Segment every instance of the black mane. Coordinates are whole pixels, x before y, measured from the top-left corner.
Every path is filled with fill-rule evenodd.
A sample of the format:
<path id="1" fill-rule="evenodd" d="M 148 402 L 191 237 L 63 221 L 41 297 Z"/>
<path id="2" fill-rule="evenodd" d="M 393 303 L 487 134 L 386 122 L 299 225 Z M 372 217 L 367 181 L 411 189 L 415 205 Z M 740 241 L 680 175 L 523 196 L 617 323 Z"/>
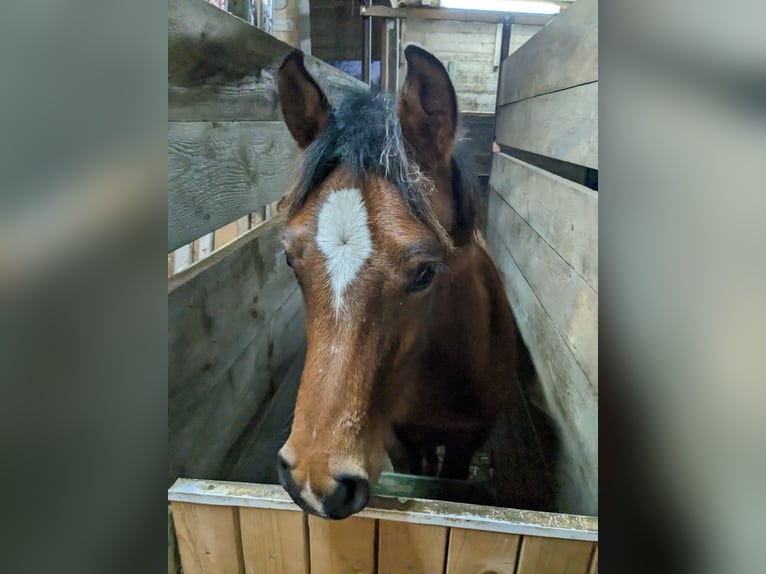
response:
<path id="1" fill-rule="evenodd" d="M 326 126 L 316 139 L 304 150 L 301 167 L 290 201 L 291 215 L 304 204 L 308 195 L 337 167 L 342 166 L 354 177 L 363 179 L 371 173 L 385 178 L 399 190 L 410 212 L 431 228 L 443 242 L 452 243 L 446 232 L 438 222 L 428 196 L 433 192 L 433 182 L 421 169 L 405 142 L 397 115 L 395 99 L 387 94 L 362 91 L 346 96 L 330 113 Z M 452 184 L 456 214 L 456 227 L 452 232 L 453 237 L 462 238 L 474 228 L 474 177 L 459 141 L 454 148 L 452 162 Z"/>

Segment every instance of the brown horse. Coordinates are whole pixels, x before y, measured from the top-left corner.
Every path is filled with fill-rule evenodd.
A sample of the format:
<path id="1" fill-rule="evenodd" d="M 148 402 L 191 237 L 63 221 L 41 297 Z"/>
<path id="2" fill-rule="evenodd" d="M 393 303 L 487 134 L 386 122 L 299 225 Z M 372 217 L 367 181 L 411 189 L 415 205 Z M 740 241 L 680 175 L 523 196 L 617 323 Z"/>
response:
<path id="1" fill-rule="evenodd" d="M 445 448 L 441 477 L 466 477 L 473 453 L 487 438 L 509 394 L 515 368 L 516 326 L 498 273 L 476 229 L 472 191 L 456 145 L 458 115 L 455 91 L 443 65 L 430 53 L 413 45 L 404 49 L 409 70 L 398 103 L 384 94 L 353 93 L 333 108 L 305 68 L 299 51 L 288 56 L 280 70 L 278 81 L 281 106 L 288 129 L 304 153 L 300 176 L 289 197 L 289 210 L 283 240 L 288 265 L 292 266 L 305 298 L 307 350 L 290 436 L 278 455 L 280 482 L 303 510 L 328 518 L 342 518 L 360 511 L 368 502 L 370 486 L 390 463 L 387 453 L 396 443 L 409 453 L 410 472 L 423 472 L 423 452 L 432 473 L 437 445 Z"/>

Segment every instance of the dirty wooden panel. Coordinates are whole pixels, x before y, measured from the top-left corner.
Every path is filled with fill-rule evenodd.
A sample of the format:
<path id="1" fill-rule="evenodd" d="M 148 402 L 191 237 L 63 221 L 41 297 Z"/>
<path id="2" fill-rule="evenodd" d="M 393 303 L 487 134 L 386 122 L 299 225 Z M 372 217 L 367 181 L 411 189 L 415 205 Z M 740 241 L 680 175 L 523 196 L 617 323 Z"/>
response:
<path id="1" fill-rule="evenodd" d="M 500 144 L 598 170 L 598 83 L 594 82 L 560 91 L 543 95 L 498 107 L 495 128 L 495 138 Z"/>
<path id="2" fill-rule="evenodd" d="M 185 574 L 206 574 L 237 573 L 243 571 L 242 564 L 238 517 L 238 509 L 224 506 L 213 506 L 176 502 L 172 502 L 173 516 L 178 542 L 182 567 Z"/>
<path id="3" fill-rule="evenodd" d="M 489 212 L 491 216 L 491 223 L 497 230 L 519 269 L 539 300 L 590 382 L 598 390 L 598 295 L 568 263 L 497 194 L 492 192 L 489 199 Z"/>
<path id="4" fill-rule="evenodd" d="M 520 537 L 516 535 L 463 529 L 452 529 L 450 533 L 446 574 L 460 574 L 493 572 L 497 574 L 514 574 L 514 570 Z"/>
<path id="5" fill-rule="evenodd" d="M 168 6 L 168 59 L 169 117 L 171 121 L 277 120 L 281 118 L 276 87 L 277 71 L 284 58 L 293 48 L 262 31 L 202 0 L 170 0 Z M 362 82 L 311 56 L 305 56 L 306 67 L 333 102 L 351 90 L 368 89 Z"/>
<path id="6" fill-rule="evenodd" d="M 309 516 L 311 572 L 320 573 L 347 574 L 372 574 L 375 570 L 375 520 L 355 517 L 348 518 L 341 521 L 331 521 L 313 516 Z"/>
<path id="7" fill-rule="evenodd" d="M 598 467 L 598 408 L 596 391 L 590 383 L 565 342 L 514 261 L 503 240 L 502 233 L 496 225 L 490 225 L 487 240 L 499 270 L 504 277 L 505 288 L 520 331 L 527 346 L 542 384 L 544 404 L 540 405 L 554 420 L 560 428 L 561 446 L 562 451 L 557 472 L 559 491 L 558 506 L 560 510 L 576 514 L 597 515 Z"/>
<path id="8" fill-rule="evenodd" d="M 215 476 L 228 451 L 268 395 L 276 390 L 280 372 L 287 369 L 304 344 L 302 299 L 292 272 L 284 262 L 284 255 L 278 241 L 281 219 L 275 219 L 249 232 L 213 254 L 207 259 L 171 280 L 168 302 L 168 402 L 169 480 L 179 476 Z"/>
<path id="9" fill-rule="evenodd" d="M 441 574 L 444 570 L 444 565 L 448 531 L 448 527 L 411 524 L 401 522 L 382 520 L 379 524 L 378 549 L 378 574 Z"/>
<path id="10" fill-rule="evenodd" d="M 581 541 L 545 538 L 530 536 L 525 536 L 522 541 L 522 545 L 519 557 L 519 567 L 516 574 L 587 574 L 594 543 Z"/>
<path id="11" fill-rule="evenodd" d="M 280 198 L 287 190 L 293 174 L 298 149 L 283 122 L 171 122 L 168 126 L 168 251 L 173 250 L 221 227 Z"/>
<path id="12" fill-rule="evenodd" d="M 598 193 L 588 188 L 574 183 L 503 153 L 496 153 L 493 157 L 490 186 L 589 284 L 598 292 Z"/>
<path id="13" fill-rule="evenodd" d="M 503 62 L 497 104 L 501 105 L 598 80 L 598 0 L 578 0 L 574 5 L 556 17 Z"/>
<path id="14" fill-rule="evenodd" d="M 245 570 L 246 574 L 301 574 L 309 572 L 308 543 L 305 526 L 306 517 L 305 513 L 282 510 L 243 508 L 239 511 Z"/>

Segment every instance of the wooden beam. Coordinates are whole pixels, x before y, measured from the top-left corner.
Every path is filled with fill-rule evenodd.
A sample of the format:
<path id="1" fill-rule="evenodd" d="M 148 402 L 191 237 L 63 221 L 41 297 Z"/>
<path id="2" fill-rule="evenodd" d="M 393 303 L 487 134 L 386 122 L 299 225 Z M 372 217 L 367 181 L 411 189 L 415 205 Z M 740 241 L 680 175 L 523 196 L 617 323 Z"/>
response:
<path id="1" fill-rule="evenodd" d="M 420 500 L 396 497 L 386 497 L 372 496 L 368 506 L 356 516 L 418 524 L 426 524 L 504 533 L 593 541 L 598 540 L 598 518 L 594 516 L 571 515 L 439 501 Z M 168 492 L 168 500 L 212 505 L 257 508 L 266 508 L 302 512 L 280 485 L 185 479 L 177 480 Z"/>
<path id="2" fill-rule="evenodd" d="M 287 192 L 298 157 L 298 149 L 283 122 L 170 122 L 168 126 L 168 252 L 173 250 L 279 199 Z"/>
<path id="3" fill-rule="evenodd" d="M 465 22 L 479 22 L 492 23 L 507 22 L 532 25 L 544 25 L 556 16 L 554 15 L 530 14 L 510 11 L 506 12 L 496 11 L 450 9 L 438 8 L 393 8 L 386 6 L 362 6 L 359 11 L 363 17 L 400 18 L 436 20 L 445 20 Z"/>
<path id="4" fill-rule="evenodd" d="M 495 139 L 500 144 L 598 170 L 598 81 L 564 90 L 534 97 L 498 107 L 496 116 Z"/>
<path id="5" fill-rule="evenodd" d="M 276 91 L 277 71 L 283 60 L 294 48 L 244 21 L 218 9 L 204 0 L 168 0 L 168 53 L 169 121 L 184 121 L 280 120 L 281 116 Z M 306 67 L 333 102 L 351 90 L 366 89 L 364 84 L 316 58 L 305 56 Z"/>
<path id="6" fill-rule="evenodd" d="M 498 106 L 540 95 L 592 82 L 598 81 L 598 0 L 578 0 L 573 7 L 558 16 L 506 59 L 503 64 L 497 102 Z"/>

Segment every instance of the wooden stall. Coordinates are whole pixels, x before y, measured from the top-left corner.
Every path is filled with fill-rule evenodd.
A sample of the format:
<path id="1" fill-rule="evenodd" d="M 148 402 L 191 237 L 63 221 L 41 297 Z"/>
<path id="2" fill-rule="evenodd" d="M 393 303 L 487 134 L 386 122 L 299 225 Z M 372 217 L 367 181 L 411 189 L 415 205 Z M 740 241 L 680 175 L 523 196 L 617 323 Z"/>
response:
<path id="1" fill-rule="evenodd" d="M 473 478 L 463 483 L 385 474 L 365 511 L 341 522 L 307 518 L 276 483 L 275 456 L 287 436 L 305 350 L 302 297 L 278 240 L 283 216 L 273 209 L 272 216 L 169 280 L 168 400 L 169 572 L 182 568 L 184 573 L 468 573 L 472 572 L 594 574 L 598 564 L 597 473 L 597 195 L 589 186 L 597 178 L 596 101 L 597 77 L 595 0 L 580 0 L 503 63 L 494 136 L 503 151 L 492 157 L 487 222 L 487 241 L 506 280 L 506 289 L 541 382 L 539 395 L 527 397 L 554 421 L 561 437 L 555 512 L 541 512 L 548 502 L 528 495 L 524 486 L 544 480 L 545 453 L 506 449 L 516 439 L 540 446 L 533 425 L 512 426 L 518 415 L 503 417 L 485 453 L 480 454 Z M 298 152 L 283 123 L 276 93 L 277 68 L 292 47 L 202 0 L 169 0 L 168 252 L 174 250 L 279 200 L 287 189 Z M 309 55 L 305 65 L 332 100 L 367 86 Z M 486 123 L 468 117 L 467 130 L 490 140 Z M 539 457 L 539 467 L 527 464 L 527 475 L 516 471 L 516 460 Z M 515 408 L 524 409 L 527 389 L 518 387 Z"/>
<path id="2" fill-rule="evenodd" d="M 507 294 L 542 384 L 536 402 L 556 423 L 561 443 L 557 462 L 558 508 L 568 512 L 597 515 L 598 435 L 598 198 L 597 189 L 598 151 L 598 24 L 596 0 L 579 0 L 502 63 L 496 115 L 495 140 L 502 151 L 493 155 L 488 206 L 487 241 L 505 280 Z"/>

